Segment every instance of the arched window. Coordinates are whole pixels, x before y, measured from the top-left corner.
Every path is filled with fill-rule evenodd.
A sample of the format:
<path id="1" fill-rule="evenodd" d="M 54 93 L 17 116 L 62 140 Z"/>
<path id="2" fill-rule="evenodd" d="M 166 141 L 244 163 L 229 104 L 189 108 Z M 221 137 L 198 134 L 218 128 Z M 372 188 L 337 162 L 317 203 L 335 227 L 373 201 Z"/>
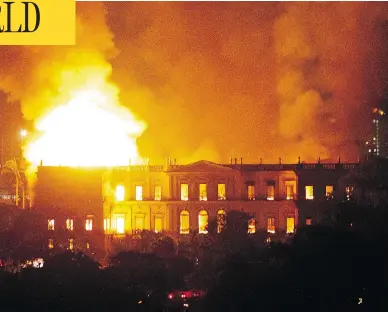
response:
<path id="1" fill-rule="evenodd" d="M 205 210 L 201 210 L 199 213 L 198 217 L 198 221 L 199 233 L 202 234 L 207 234 L 208 232 L 208 214 Z"/>
<path id="2" fill-rule="evenodd" d="M 180 214 L 180 234 L 189 234 L 190 227 L 189 224 L 189 212 L 185 210 L 182 210 Z"/>
<path id="3" fill-rule="evenodd" d="M 222 209 L 217 212 L 217 232 L 220 233 L 225 228 L 226 224 L 226 214 L 224 210 Z"/>

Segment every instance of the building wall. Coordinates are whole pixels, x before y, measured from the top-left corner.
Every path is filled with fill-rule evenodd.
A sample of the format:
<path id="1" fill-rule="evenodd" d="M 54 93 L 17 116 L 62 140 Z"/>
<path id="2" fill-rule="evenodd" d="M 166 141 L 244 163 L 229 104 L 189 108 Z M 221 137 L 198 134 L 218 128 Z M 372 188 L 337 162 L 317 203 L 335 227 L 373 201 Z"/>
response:
<path id="1" fill-rule="evenodd" d="M 37 181 L 35 187 L 35 200 L 34 207 L 45 215 L 47 219 L 47 223 L 46 227 L 50 237 L 48 245 L 52 244 L 56 246 L 60 245 L 63 248 L 71 249 L 77 247 L 86 250 L 87 249 L 93 252 L 95 246 L 102 246 L 104 233 L 103 222 L 102 170 L 98 169 L 83 169 L 59 167 L 39 167 L 37 175 Z M 86 223 L 92 220 L 91 228 L 87 228 Z M 53 219 L 54 225 L 52 229 L 50 223 Z M 71 219 L 71 229 L 68 223 Z"/>
<path id="2" fill-rule="evenodd" d="M 235 210 L 248 213 L 256 222 L 256 229 L 267 229 L 268 218 L 274 218 L 276 230 L 287 231 L 287 218 L 294 218 L 295 227 L 306 222 L 306 218 L 318 218 L 322 204 L 316 204 L 328 200 L 325 196 L 325 185 L 332 185 L 337 192 L 337 197 L 329 200 L 341 200 L 345 191 L 337 190 L 339 178 L 357 167 L 355 164 L 349 164 L 245 165 L 221 165 L 203 161 L 187 165 L 153 166 L 132 166 L 109 169 L 75 169 L 60 167 L 39 167 L 36 191 L 36 207 L 47 214 L 47 218 L 57 218 L 63 226 L 70 215 L 81 222 L 92 215 L 95 221 L 93 231 L 109 234 L 131 234 L 139 230 L 160 230 L 175 234 L 180 233 L 182 211 L 189 212 L 189 229 L 199 231 L 199 213 L 205 210 L 209 221 L 216 218 L 220 211 L 229 212 Z M 305 186 L 314 186 L 314 200 L 305 200 Z M 181 184 L 188 184 L 188 200 L 181 200 Z M 206 184 L 207 200 L 200 200 L 199 184 Z M 226 198 L 219 199 L 218 184 L 226 184 Z M 155 199 L 155 186 L 161 186 L 161 198 Z M 274 186 L 274 198 L 267 199 L 269 186 Z M 118 186 L 124 189 L 123 198 L 117 198 L 116 191 Z M 254 186 L 254 197 L 248 198 L 248 186 Z M 293 191 L 292 197 L 287 200 L 287 186 L 291 186 Z M 141 187 L 141 198 L 136 199 L 136 187 Z"/>

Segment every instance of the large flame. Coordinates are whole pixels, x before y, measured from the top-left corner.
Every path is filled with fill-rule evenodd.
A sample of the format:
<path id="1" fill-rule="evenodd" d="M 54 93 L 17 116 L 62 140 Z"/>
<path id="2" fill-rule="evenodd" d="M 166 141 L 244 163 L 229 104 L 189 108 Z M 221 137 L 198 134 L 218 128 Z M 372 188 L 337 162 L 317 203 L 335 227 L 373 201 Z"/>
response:
<path id="1" fill-rule="evenodd" d="M 118 103 L 118 90 L 113 84 L 106 82 L 105 75 L 97 76 L 102 73 L 91 75 L 83 87 L 73 90 L 68 90 L 58 98 L 70 99 L 65 103 L 55 107 L 35 123 L 37 134 L 27 144 L 25 148 L 25 157 L 31 164 L 36 166 L 41 163 L 46 166 L 115 166 L 139 163 L 142 161 L 138 153 L 136 140 L 145 129 L 145 124 L 137 119 L 130 111 Z M 74 87 L 74 82 L 69 84 Z"/>

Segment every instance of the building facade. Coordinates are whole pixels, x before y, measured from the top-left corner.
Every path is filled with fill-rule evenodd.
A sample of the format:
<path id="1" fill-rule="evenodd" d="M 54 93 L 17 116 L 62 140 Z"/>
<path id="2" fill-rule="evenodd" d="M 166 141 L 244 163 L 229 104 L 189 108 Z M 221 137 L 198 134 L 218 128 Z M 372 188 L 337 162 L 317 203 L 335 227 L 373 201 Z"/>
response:
<path id="1" fill-rule="evenodd" d="M 373 116 L 372 120 L 373 124 L 372 138 L 366 142 L 367 154 L 370 156 L 376 156 L 386 158 L 388 158 L 388 117 L 386 113 L 386 105 L 382 105 L 382 108 L 373 108 Z"/>
<path id="2" fill-rule="evenodd" d="M 146 166 L 133 166 L 110 168 L 83 168 L 47 167 L 42 166 L 38 168 L 34 207 L 46 214 L 48 221 L 48 230 L 55 236 L 56 231 L 66 231 L 70 236 L 78 228 L 82 233 L 82 238 L 90 236 L 89 245 L 93 237 L 117 237 L 145 230 L 157 232 L 166 232 L 172 235 L 186 235 L 193 231 L 206 235 L 208 231 L 208 225 L 211 220 L 217 220 L 217 230 L 222 232 L 228 212 L 235 210 L 244 212 L 251 217 L 247 225 L 247 231 L 252 234 L 260 229 L 272 233 L 294 233 L 298 225 L 311 224 L 315 218 L 319 218 L 319 205 L 332 201 L 344 200 L 351 192 L 351 185 L 343 190 L 338 189 L 338 179 L 350 170 L 355 170 L 358 164 L 243 164 L 235 162 L 225 165 L 202 161 L 186 165 Z M 69 238 L 69 244 L 74 243 L 73 238 Z"/>

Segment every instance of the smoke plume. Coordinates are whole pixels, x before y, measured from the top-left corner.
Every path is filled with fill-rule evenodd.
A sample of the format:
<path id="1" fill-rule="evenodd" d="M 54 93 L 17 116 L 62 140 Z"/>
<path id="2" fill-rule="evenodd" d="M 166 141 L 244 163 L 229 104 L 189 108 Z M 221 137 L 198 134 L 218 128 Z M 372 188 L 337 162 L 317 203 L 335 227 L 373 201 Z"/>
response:
<path id="1" fill-rule="evenodd" d="M 285 162 L 296 162 L 298 156 L 307 161 L 315 161 L 319 158 L 336 159 L 339 153 L 343 160 L 355 161 L 358 156 L 356 141 L 367 138 L 370 125 L 370 112 L 388 92 L 388 57 L 387 36 L 388 4 L 384 3 L 157 3 L 97 3 L 77 3 L 77 47 L 1 47 L 0 87 L 10 95 L 10 100 L 20 100 L 25 118 L 35 119 L 64 99 L 60 98 L 62 76 L 68 68 L 105 63 L 107 73 L 120 88 L 120 100 L 149 125 L 138 142 L 141 154 L 156 163 L 167 157 L 176 158 L 178 163 L 196 158 L 227 162 L 230 157 L 244 158 L 244 162 L 258 162 L 261 157 L 266 162 L 277 162 L 279 156 Z M 74 75 L 73 83 L 79 83 L 84 75 Z"/>

